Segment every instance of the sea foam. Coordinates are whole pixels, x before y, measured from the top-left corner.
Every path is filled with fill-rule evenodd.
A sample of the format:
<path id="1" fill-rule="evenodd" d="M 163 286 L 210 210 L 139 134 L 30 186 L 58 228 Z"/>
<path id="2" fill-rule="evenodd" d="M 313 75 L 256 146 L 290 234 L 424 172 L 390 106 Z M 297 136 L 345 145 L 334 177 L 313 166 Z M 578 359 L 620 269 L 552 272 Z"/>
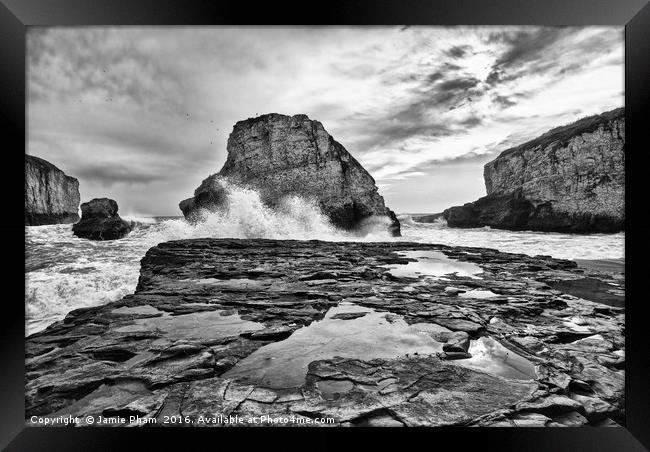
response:
<path id="1" fill-rule="evenodd" d="M 227 201 L 219 210 L 203 212 L 200 221 L 189 222 L 182 218 L 162 219 L 147 218 L 130 211 L 123 217 L 136 222 L 136 227 L 129 235 L 119 240 L 99 242 L 77 238 L 72 234 L 71 225 L 28 226 L 26 237 L 26 333 L 30 334 L 45 328 L 48 324 L 60 320 L 73 309 L 94 306 L 116 300 L 134 291 L 139 277 L 140 260 L 149 248 L 166 241 L 196 238 L 255 238 L 342 241 L 401 241 L 495 248 L 501 251 L 534 255 L 540 254 L 569 259 L 619 259 L 624 257 L 624 233 L 582 235 L 525 231 L 509 231 L 486 228 L 468 229 L 448 228 L 443 218 L 431 224 L 414 222 L 410 215 L 401 215 L 402 237 L 392 237 L 388 231 L 390 221 L 386 218 L 371 218 L 363 222 L 355 233 L 336 229 L 319 208 L 315 201 L 292 195 L 281 200 L 276 208 L 268 208 L 255 190 L 229 184 Z"/>
<path id="2" fill-rule="evenodd" d="M 388 231 L 390 220 L 377 218 L 365 221 L 356 232 L 338 230 L 322 212 L 315 201 L 296 196 L 284 197 L 275 208 L 266 207 L 257 191 L 228 183 L 228 195 L 226 203 L 214 211 L 202 211 L 199 221 L 189 222 L 182 218 L 159 220 L 129 211 L 122 218 L 135 222 L 135 229 L 127 236 L 119 240 L 98 242 L 77 238 L 72 233 L 70 225 L 54 225 L 27 227 L 26 244 L 27 248 L 26 271 L 26 333 L 31 334 L 62 318 L 73 309 L 95 306 L 116 300 L 134 291 L 139 275 L 140 260 L 149 248 L 166 241 L 196 238 L 255 238 L 342 241 L 380 241 L 393 239 Z"/>

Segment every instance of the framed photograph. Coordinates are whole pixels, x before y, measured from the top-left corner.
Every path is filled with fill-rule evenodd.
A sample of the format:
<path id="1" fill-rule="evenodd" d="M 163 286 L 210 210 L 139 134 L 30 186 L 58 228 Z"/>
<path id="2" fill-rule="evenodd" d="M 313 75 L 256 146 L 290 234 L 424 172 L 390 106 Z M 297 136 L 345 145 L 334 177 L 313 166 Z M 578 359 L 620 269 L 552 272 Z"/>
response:
<path id="1" fill-rule="evenodd" d="M 2 415 L 0 445 L 7 450 L 109 450 L 132 446 L 134 439 L 187 447 L 189 441 L 230 441 L 247 450 L 251 426 L 265 447 L 337 448 L 351 439 L 399 448 L 410 441 L 497 450 L 643 450 L 650 445 L 647 342 L 639 287 L 643 278 L 641 209 L 646 152 L 641 138 L 647 127 L 650 9 L 643 1 L 489 1 L 280 3 L 255 6 L 232 2 L 102 2 L 5 1 L 2 9 L 2 112 L 10 142 L 6 177 L 8 261 L 25 259 L 24 280 L 18 265 L 8 265 L 3 338 Z M 21 225 L 16 217 L 23 182 L 25 218 Z"/>

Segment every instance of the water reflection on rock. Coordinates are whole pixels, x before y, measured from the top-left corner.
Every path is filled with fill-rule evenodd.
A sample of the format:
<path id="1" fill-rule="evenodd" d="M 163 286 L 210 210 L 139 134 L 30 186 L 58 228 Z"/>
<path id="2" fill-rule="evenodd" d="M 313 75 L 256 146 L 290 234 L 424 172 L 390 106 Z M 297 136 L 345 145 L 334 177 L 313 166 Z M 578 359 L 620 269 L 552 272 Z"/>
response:
<path id="1" fill-rule="evenodd" d="M 435 251 L 405 251 L 397 253 L 401 256 L 418 260 L 415 262 L 410 262 L 406 264 L 395 264 L 387 267 L 392 275 L 398 277 L 440 277 L 453 274 L 466 277 L 474 278 L 483 270 L 477 265 L 472 263 L 455 260 L 448 257 L 441 252 Z"/>
<path id="2" fill-rule="evenodd" d="M 324 318 L 298 330 L 287 339 L 264 346 L 241 361 L 223 376 L 227 378 L 239 378 L 260 385 L 276 388 L 298 387 L 303 384 L 309 363 L 319 360 L 330 359 L 336 356 L 361 359 L 390 358 L 410 354 L 433 354 L 442 351 L 442 344 L 431 337 L 428 330 L 442 327 L 409 325 L 401 318 L 386 320 L 385 313 L 347 303 L 342 303 L 338 306 L 330 309 Z M 366 312 L 366 316 L 354 318 L 340 315 Z"/>
<path id="3" fill-rule="evenodd" d="M 530 361 L 508 349 L 494 339 L 489 337 L 482 337 L 471 342 L 468 352 L 471 354 L 471 358 L 455 361 L 453 363 L 469 368 L 510 379 L 523 380 L 534 379 L 536 376 L 534 366 Z"/>

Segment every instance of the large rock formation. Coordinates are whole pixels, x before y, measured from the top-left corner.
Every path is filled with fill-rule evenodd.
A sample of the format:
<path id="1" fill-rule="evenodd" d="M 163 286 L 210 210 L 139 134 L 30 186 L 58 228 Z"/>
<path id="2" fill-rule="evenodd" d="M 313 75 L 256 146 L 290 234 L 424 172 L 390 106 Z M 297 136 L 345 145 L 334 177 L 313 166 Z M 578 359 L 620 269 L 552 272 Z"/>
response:
<path id="1" fill-rule="evenodd" d="M 484 173 L 487 195 L 477 201 L 445 210 L 444 215 L 450 227 L 478 227 L 487 226 L 506 229 L 569 232 L 617 232 L 624 229 L 624 165 L 625 157 L 624 144 L 625 138 L 624 109 L 620 108 L 603 114 L 584 118 L 572 124 L 554 129 L 529 142 L 503 152 L 494 160 L 485 165 Z"/>
<path id="2" fill-rule="evenodd" d="M 117 214 L 118 208 L 116 201 L 106 198 L 95 198 L 88 202 L 81 205 L 82 217 L 80 221 L 73 225 L 73 232 L 76 236 L 93 240 L 112 240 L 121 238 L 128 234 L 132 229 L 132 223 L 125 221 Z"/>
<path id="3" fill-rule="evenodd" d="M 79 183 L 77 179 L 69 176 L 52 164 L 40 158 L 25 154 L 25 225 L 38 225 L 68 223 L 73 223 L 79 219 L 78 212 L 80 199 L 79 188 Z"/>
<path id="4" fill-rule="evenodd" d="M 259 117 L 237 122 L 228 140 L 227 148 L 228 152 L 227 160 L 220 172 L 206 179 L 195 192 L 195 197 L 180 202 L 180 207 L 186 217 L 191 217 L 199 208 L 209 208 L 223 202 L 227 192 L 220 180 L 225 177 L 230 181 L 254 188 L 260 192 L 264 201 L 271 206 L 277 203 L 284 195 L 297 195 L 316 200 L 335 226 L 349 230 L 357 228 L 369 217 L 387 217 L 390 222 L 390 230 L 395 235 L 400 235 L 400 225 L 394 213 L 386 207 L 371 176 L 324 128 L 322 124 L 303 115 L 288 116 L 277 114 L 268 114 Z"/>

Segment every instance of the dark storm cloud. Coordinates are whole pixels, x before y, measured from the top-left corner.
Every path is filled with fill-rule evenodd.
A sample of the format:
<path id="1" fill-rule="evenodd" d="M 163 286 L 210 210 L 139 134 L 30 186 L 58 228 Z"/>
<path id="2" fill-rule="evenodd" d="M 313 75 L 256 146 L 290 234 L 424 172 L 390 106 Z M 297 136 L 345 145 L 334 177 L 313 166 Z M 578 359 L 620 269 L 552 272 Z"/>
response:
<path id="1" fill-rule="evenodd" d="M 415 95 L 410 104 L 402 110 L 395 113 L 395 117 L 411 121 L 420 121 L 431 108 L 444 110 L 480 92 L 477 88 L 480 82 L 478 79 L 471 77 L 460 77 L 437 82 L 432 85 L 427 81 L 413 91 Z"/>
<path id="2" fill-rule="evenodd" d="M 510 81 L 525 75 L 525 73 L 518 73 L 513 71 L 528 62 L 540 60 L 548 48 L 574 31 L 574 29 L 557 27 L 544 27 L 532 30 L 502 31 L 490 33 L 487 39 L 487 43 L 505 45 L 505 50 L 496 60 L 486 81 L 492 85 L 505 81 Z"/>
<path id="3" fill-rule="evenodd" d="M 503 108 L 505 108 L 516 105 L 518 103 L 505 96 L 495 95 L 492 98 L 493 102 L 497 104 Z"/>
<path id="4" fill-rule="evenodd" d="M 443 138 L 466 133 L 470 129 L 481 124 L 481 119 L 475 115 L 458 120 L 436 120 L 431 117 L 432 112 L 439 111 L 441 117 L 443 112 L 453 109 L 481 94 L 480 81 L 476 77 L 462 76 L 454 76 L 454 72 L 438 70 L 419 80 L 419 84 L 409 91 L 408 101 L 398 109 L 392 110 L 384 117 L 375 119 L 364 128 L 357 132 L 366 136 L 355 143 L 357 149 L 363 152 L 378 146 L 389 147 L 396 147 L 406 139 L 419 136 L 425 139 Z M 449 67 L 444 62 L 441 67 Z"/>
<path id="5" fill-rule="evenodd" d="M 614 30 L 607 32 L 595 34 L 575 43 L 575 38 L 582 29 L 574 27 L 540 27 L 534 29 L 501 31 L 490 33 L 486 39 L 486 43 L 498 45 L 505 48 L 496 59 L 486 80 L 489 85 L 494 86 L 500 83 L 513 81 L 531 75 L 549 74 L 548 76 L 557 79 L 579 72 L 595 58 L 612 51 L 620 40 L 621 35 Z"/>
<path id="6" fill-rule="evenodd" d="M 433 73 L 428 75 L 426 79 L 429 83 L 433 83 L 444 78 L 444 74 L 440 71 L 437 71 Z"/>
<path id="7" fill-rule="evenodd" d="M 471 49 L 471 46 L 467 45 L 458 45 L 452 47 L 446 51 L 446 54 L 451 57 L 456 58 L 461 58 L 465 56 Z"/>
<path id="8" fill-rule="evenodd" d="M 561 39 L 576 31 L 576 29 L 560 27 L 543 27 L 532 31 L 524 30 L 509 32 L 496 32 L 489 35 L 487 41 L 491 43 L 501 43 L 506 45 L 507 49 L 497 60 L 495 65 L 499 67 L 508 67 L 537 59 L 549 47 Z"/>
<path id="9" fill-rule="evenodd" d="M 456 71 L 462 69 L 462 65 L 461 67 L 460 65 L 447 62 L 443 64 L 443 69 L 446 71 Z"/>
<path id="10" fill-rule="evenodd" d="M 450 80 L 442 82 L 436 87 L 438 91 L 447 92 L 457 92 L 471 89 L 475 87 L 479 84 L 479 79 L 473 78 L 462 78 Z"/>
<path id="11" fill-rule="evenodd" d="M 471 116 L 466 119 L 459 121 L 458 124 L 467 128 L 470 128 L 475 127 L 482 124 L 483 122 L 481 118 L 477 116 Z"/>

